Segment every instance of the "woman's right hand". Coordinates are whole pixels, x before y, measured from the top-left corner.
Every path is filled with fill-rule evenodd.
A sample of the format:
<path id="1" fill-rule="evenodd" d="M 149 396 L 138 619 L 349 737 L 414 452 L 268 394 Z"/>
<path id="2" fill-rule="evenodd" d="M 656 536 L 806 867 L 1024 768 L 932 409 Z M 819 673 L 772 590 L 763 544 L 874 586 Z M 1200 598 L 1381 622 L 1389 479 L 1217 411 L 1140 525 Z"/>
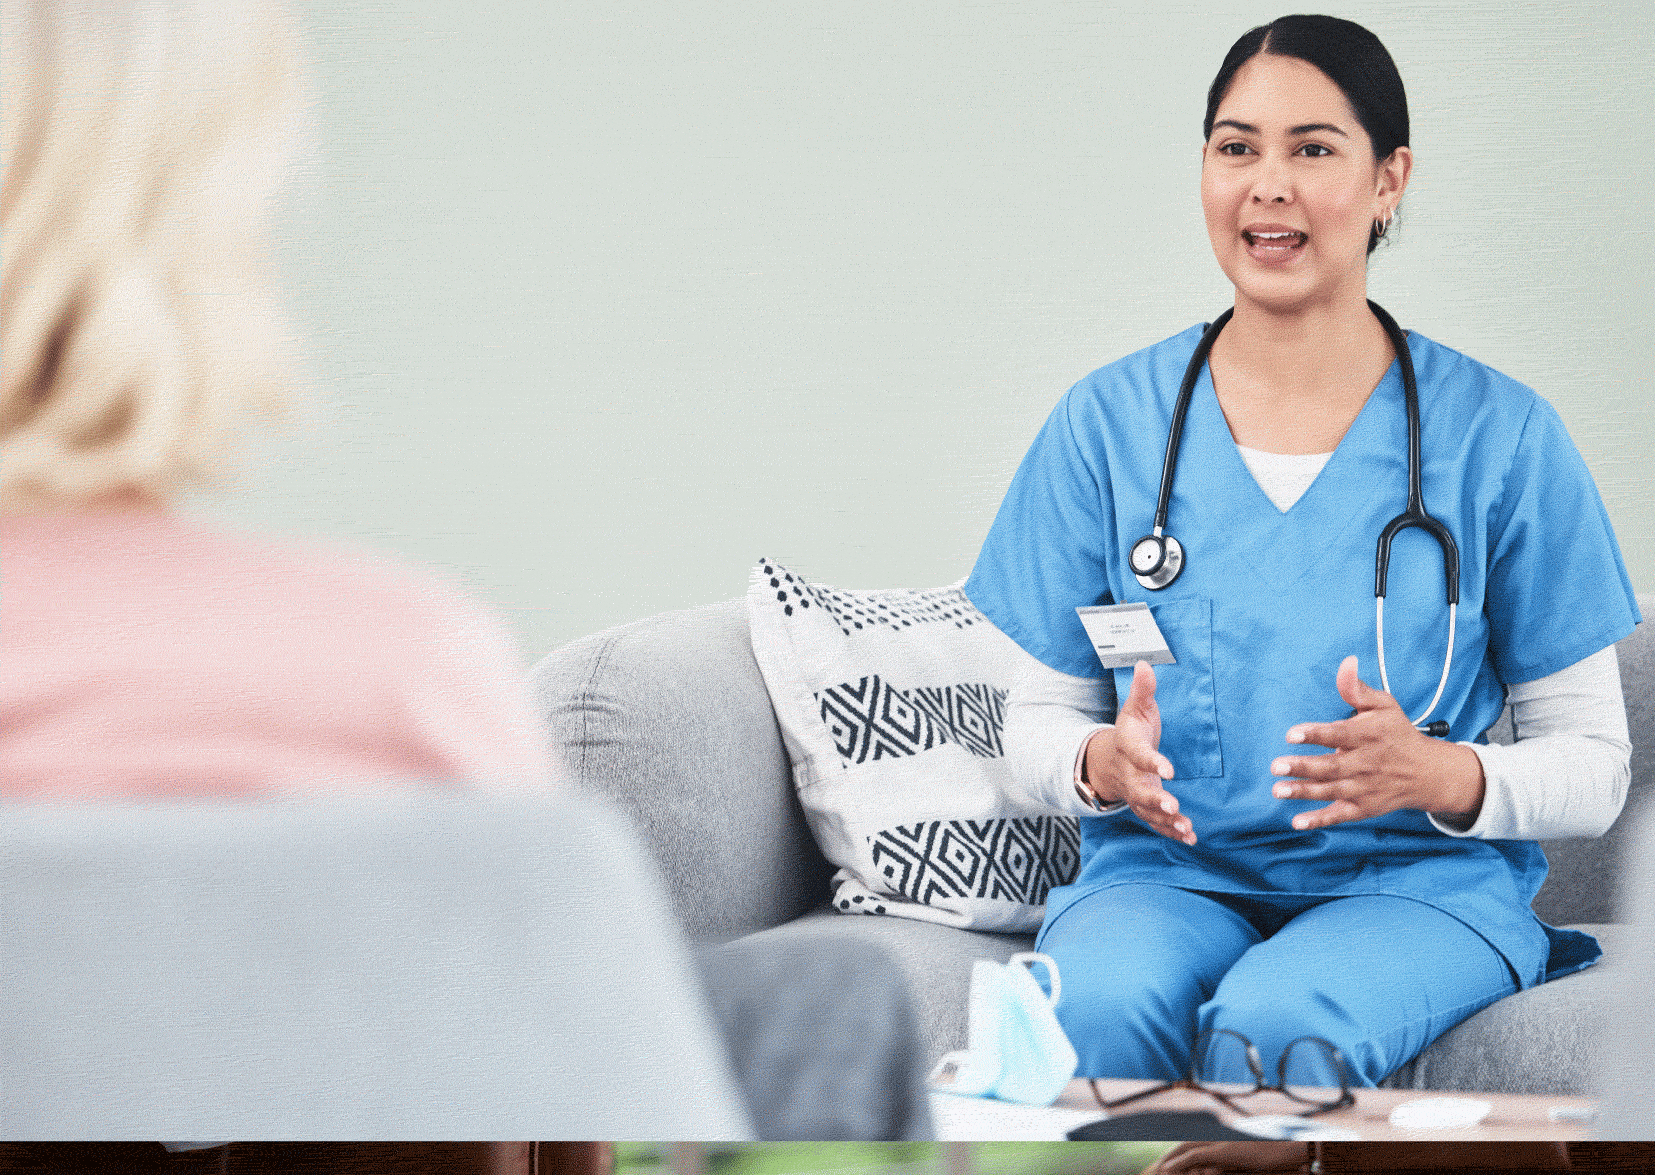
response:
<path id="1" fill-rule="evenodd" d="M 1162 725 L 1154 695 L 1156 682 L 1153 668 L 1141 660 L 1135 666 L 1129 696 L 1119 706 L 1113 727 L 1098 730 L 1089 740 L 1085 755 L 1086 783 L 1103 803 L 1125 802 L 1136 815 L 1161 835 L 1189 844 L 1197 842 L 1190 820 L 1178 814 L 1178 802 L 1161 784 L 1174 776 L 1171 761 L 1157 751 Z"/>

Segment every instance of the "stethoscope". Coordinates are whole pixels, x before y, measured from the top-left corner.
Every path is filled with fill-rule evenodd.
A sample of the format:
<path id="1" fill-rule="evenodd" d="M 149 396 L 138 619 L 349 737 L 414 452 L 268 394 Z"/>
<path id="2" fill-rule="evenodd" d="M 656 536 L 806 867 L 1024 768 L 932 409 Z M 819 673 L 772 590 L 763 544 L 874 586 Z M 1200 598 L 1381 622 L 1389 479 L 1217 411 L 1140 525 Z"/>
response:
<path id="1" fill-rule="evenodd" d="M 1400 361 L 1408 424 L 1409 486 L 1407 508 L 1384 527 L 1377 544 L 1375 590 L 1378 657 L 1382 688 L 1389 693 L 1384 647 L 1384 604 L 1391 543 L 1396 534 L 1412 526 L 1423 530 L 1436 539 L 1442 552 L 1449 610 L 1448 640 L 1441 677 L 1434 697 L 1412 724 L 1439 738 L 1448 735 L 1448 724 L 1441 720 L 1422 726 L 1441 699 L 1451 667 L 1459 590 L 1459 560 L 1457 546 L 1447 528 L 1424 510 L 1420 465 L 1420 418 L 1416 381 L 1410 352 L 1401 329 L 1384 309 L 1369 299 L 1367 304 L 1388 335 Z M 1165 530 L 1184 421 L 1192 398 L 1194 386 L 1215 340 L 1235 312 L 1230 307 L 1205 330 L 1186 369 L 1175 406 L 1164 460 L 1153 530 L 1131 545 L 1128 564 L 1139 584 L 1152 591 L 1163 590 L 1176 580 L 1186 564 L 1182 545 Z"/>

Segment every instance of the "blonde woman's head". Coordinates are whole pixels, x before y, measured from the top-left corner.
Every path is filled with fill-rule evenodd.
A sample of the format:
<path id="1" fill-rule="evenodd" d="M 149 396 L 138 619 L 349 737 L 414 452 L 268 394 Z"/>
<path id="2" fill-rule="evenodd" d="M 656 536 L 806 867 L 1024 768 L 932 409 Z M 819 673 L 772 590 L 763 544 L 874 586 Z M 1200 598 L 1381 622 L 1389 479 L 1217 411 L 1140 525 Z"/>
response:
<path id="1" fill-rule="evenodd" d="M 297 357 L 280 315 L 266 239 L 268 211 L 290 157 L 306 141 L 305 72 L 292 15 L 276 0 L 6 0 L 0 23 L 0 82 L 3 86 L 0 213 L 0 509 L 52 508 L 125 492 L 154 497 L 224 483 L 238 433 L 248 422 L 286 420 Z"/>

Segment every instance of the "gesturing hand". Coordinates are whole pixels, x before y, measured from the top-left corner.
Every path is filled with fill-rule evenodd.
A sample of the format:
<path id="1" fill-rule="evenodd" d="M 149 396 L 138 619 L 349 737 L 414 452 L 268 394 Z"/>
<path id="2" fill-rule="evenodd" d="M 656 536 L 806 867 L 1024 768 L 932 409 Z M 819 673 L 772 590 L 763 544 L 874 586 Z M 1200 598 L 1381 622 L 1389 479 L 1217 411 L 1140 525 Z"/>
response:
<path id="1" fill-rule="evenodd" d="M 1293 828 L 1305 830 L 1382 815 L 1402 808 L 1418 808 L 1456 817 L 1475 812 L 1481 805 L 1484 783 L 1480 758 L 1469 748 L 1431 738 L 1414 727 L 1392 695 L 1370 687 L 1357 677 L 1357 657 L 1346 657 L 1335 678 L 1339 695 L 1357 711 L 1351 718 L 1335 722 L 1298 724 L 1286 731 L 1288 743 L 1309 743 L 1332 748 L 1333 754 L 1278 757 L 1271 765 L 1273 775 L 1294 777 L 1273 785 L 1276 798 L 1332 801 L 1326 807 L 1294 816 Z"/>
<path id="2" fill-rule="evenodd" d="M 1160 834 L 1192 845 L 1197 841 L 1190 822 L 1178 814 L 1178 800 L 1162 788 L 1162 781 L 1173 778 L 1172 762 L 1158 752 L 1161 721 L 1155 695 L 1155 673 L 1148 663 L 1140 660 L 1135 666 L 1129 695 L 1118 707 L 1114 727 L 1096 732 L 1089 741 L 1085 757 L 1087 782 L 1097 796 L 1105 802 L 1125 801 L 1136 815 Z"/>

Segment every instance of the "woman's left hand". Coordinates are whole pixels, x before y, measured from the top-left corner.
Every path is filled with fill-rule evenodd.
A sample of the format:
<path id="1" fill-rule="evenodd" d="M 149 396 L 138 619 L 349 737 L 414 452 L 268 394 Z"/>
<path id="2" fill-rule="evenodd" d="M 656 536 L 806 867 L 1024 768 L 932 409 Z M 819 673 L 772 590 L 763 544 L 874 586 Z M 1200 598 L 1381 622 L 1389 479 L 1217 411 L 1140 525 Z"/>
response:
<path id="1" fill-rule="evenodd" d="M 1480 808 L 1485 784 L 1480 759 L 1472 749 L 1426 735 L 1415 727 L 1392 696 L 1367 685 L 1357 677 L 1357 657 L 1349 656 L 1341 663 L 1336 680 L 1338 692 L 1357 712 L 1350 718 L 1335 722 L 1298 724 L 1288 730 L 1286 740 L 1291 743 L 1309 743 L 1332 748 L 1333 754 L 1277 757 L 1271 768 L 1273 775 L 1289 777 L 1273 785 L 1276 798 L 1331 801 L 1326 807 L 1294 816 L 1293 828 L 1305 830 L 1382 815 L 1405 807 L 1426 810 L 1468 825 Z"/>

